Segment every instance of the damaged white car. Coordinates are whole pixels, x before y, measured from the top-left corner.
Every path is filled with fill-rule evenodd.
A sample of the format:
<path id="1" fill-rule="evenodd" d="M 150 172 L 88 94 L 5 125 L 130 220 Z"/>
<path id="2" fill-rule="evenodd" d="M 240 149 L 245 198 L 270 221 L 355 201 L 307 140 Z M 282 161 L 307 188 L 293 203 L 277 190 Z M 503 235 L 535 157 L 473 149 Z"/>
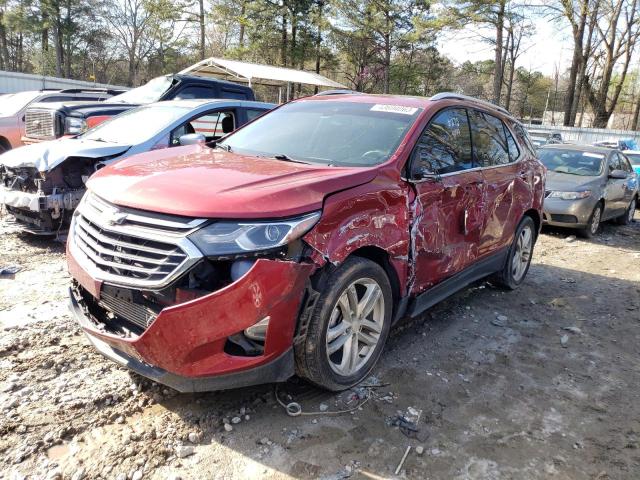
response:
<path id="1" fill-rule="evenodd" d="M 67 229 L 73 211 L 84 194 L 86 181 L 97 169 L 129 156 L 151 150 L 189 144 L 214 141 L 275 106 L 265 103 L 225 99 L 221 100 L 185 100 L 160 102 L 127 111 L 103 123 L 81 135 L 22 147 L 0 155 L 0 200 L 22 229 L 35 234 L 51 235 Z"/>

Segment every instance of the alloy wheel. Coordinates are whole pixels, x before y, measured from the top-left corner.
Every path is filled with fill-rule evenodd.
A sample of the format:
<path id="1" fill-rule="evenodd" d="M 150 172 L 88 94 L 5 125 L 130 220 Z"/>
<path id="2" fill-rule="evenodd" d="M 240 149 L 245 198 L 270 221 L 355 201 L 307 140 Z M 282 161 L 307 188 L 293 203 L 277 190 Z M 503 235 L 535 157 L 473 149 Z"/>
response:
<path id="1" fill-rule="evenodd" d="M 349 376 L 358 372 L 368 361 L 376 349 L 384 324 L 385 311 L 384 298 L 381 287 L 375 280 L 368 278 L 363 278 L 355 281 L 344 290 L 331 313 L 326 334 L 326 351 L 331 369 L 336 373 L 342 376 Z"/>
<path id="2" fill-rule="evenodd" d="M 594 209 L 590 226 L 590 231 L 594 236 L 597 232 L 600 224 L 601 214 L 601 208 L 599 205 Z"/>
<path id="3" fill-rule="evenodd" d="M 628 217 L 628 221 L 629 223 L 633 222 L 634 217 L 636 208 L 636 200 L 634 197 L 631 202 L 627 213 Z"/>
<path id="4" fill-rule="evenodd" d="M 512 259 L 512 263 L 511 267 L 513 279 L 517 282 L 521 280 L 526 272 L 528 264 L 529 264 L 533 247 L 533 233 L 531 228 L 529 225 L 525 225 L 518 237 L 514 254 Z"/>

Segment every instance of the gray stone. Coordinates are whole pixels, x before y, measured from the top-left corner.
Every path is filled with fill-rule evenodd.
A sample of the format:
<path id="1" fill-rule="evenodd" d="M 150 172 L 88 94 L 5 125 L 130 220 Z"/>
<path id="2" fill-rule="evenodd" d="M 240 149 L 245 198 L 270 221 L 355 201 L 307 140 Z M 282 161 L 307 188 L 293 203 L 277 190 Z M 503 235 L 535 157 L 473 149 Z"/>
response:
<path id="1" fill-rule="evenodd" d="M 415 450 L 417 455 L 422 455 L 424 452 L 424 447 L 422 446 L 416 446 Z"/>
<path id="2" fill-rule="evenodd" d="M 231 421 L 233 424 L 237 424 L 241 422 L 241 418 L 238 416 L 236 416 L 232 418 Z"/>
<path id="3" fill-rule="evenodd" d="M 191 446 L 179 446 L 176 450 L 176 455 L 180 458 L 185 458 L 189 456 L 194 454 L 195 452 L 194 448 Z"/>

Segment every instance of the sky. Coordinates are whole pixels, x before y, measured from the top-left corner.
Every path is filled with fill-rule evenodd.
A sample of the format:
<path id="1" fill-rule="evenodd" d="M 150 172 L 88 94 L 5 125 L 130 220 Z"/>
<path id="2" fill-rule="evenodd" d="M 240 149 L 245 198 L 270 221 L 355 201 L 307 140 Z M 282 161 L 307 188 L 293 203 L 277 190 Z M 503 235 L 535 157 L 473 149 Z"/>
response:
<path id="1" fill-rule="evenodd" d="M 557 64 L 561 73 L 570 66 L 572 51 L 572 44 L 568 30 L 561 23 L 538 17 L 533 20 L 535 27 L 535 34 L 524 43 L 522 49 L 526 51 L 518 58 L 516 66 L 539 71 L 546 75 L 553 76 Z M 494 46 L 483 42 L 475 32 L 484 33 L 480 31 L 468 28 L 442 37 L 439 43 L 439 50 L 455 63 L 460 64 L 468 60 L 472 62 L 494 58 Z M 492 32 L 486 31 L 487 36 L 491 36 Z"/>

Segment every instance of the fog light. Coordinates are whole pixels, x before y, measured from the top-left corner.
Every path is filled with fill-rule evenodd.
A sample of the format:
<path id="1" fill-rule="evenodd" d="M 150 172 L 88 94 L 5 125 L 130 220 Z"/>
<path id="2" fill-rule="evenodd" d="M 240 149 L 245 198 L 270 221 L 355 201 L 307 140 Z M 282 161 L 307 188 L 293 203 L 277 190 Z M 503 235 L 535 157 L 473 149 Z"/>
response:
<path id="1" fill-rule="evenodd" d="M 264 342 L 266 338 L 266 335 L 270 319 L 271 317 L 267 316 L 255 324 L 245 330 L 244 333 L 249 339 L 260 342 Z"/>

